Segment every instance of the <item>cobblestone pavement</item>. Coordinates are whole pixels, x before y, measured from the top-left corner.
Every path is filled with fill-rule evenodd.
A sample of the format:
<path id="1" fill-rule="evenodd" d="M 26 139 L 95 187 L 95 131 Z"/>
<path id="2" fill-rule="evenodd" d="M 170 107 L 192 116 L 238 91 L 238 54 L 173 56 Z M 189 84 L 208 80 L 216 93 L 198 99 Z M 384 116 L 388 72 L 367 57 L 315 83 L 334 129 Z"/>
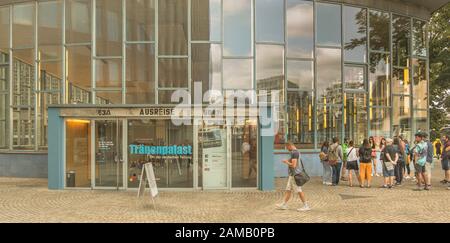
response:
<path id="1" fill-rule="evenodd" d="M 437 182 L 444 176 L 438 163 L 434 171 L 433 188 L 429 191 L 414 191 L 415 185 L 412 181 L 408 181 L 402 186 L 391 190 L 378 188 L 382 183 L 380 176 L 375 178 L 372 189 L 363 189 L 356 187 L 347 187 L 346 182 L 336 187 L 322 186 L 320 178 L 315 178 L 303 188 L 313 210 L 308 212 L 299 212 L 295 209 L 300 206 L 298 197 L 290 201 L 288 211 L 275 210 L 274 205 L 281 200 L 286 179 L 276 179 L 277 190 L 273 192 L 247 191 L 181 192 L 161 192 L 156 201 L 156 209 L 148 196 L 138 199 L 135 191 L 76 190 L 50 191 L 46 188 L 46 180 L 34 179 L 0 178 L 0 222 L 445 222 L 450 223 L 450 191 Z"/>

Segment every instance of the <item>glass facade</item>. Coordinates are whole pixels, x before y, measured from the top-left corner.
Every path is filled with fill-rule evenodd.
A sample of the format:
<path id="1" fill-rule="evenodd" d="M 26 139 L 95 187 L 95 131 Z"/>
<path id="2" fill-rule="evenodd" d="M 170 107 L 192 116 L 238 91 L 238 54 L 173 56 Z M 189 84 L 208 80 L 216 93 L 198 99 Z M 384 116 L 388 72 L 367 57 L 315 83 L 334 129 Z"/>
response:
<path id="1" fill-rule="evenodd" d="M 209 90 L 280 90 L 280 128 L 276 136 L 274 148 L 283 150 L 286 141 L 291 140 L 298 144 L 300 149 L 317 149 L 322 142 L 335 136 L 344 137 L 360 142 L 363 137 L 373 136 L 412 135 L 416 129 L 428 130 L 428 57 L 427 22 L 416 18 L 364 7 L 318 1 L 296 0 L 51 0 L 26 2 L 0 6 L 0 150 L 37 151 L 47 149 L 47 106 L 55 104 L 152 104 L 159 105 L 177 104 L 170 97 L 179 88 L 193 93 L 194 82 L 201 81 L 203 93 Z"/>

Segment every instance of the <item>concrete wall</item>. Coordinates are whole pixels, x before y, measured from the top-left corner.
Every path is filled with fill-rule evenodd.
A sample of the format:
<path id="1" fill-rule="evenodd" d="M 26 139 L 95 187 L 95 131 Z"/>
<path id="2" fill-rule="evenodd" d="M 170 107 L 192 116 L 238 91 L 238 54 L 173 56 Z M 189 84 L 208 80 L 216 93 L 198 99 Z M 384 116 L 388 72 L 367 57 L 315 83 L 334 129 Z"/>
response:
<path id="1" fill-rule="evenodd" d="M 47 154 L 27 153 L 20 154 L 18 153 L 2 153 L 0 156 L 0 177 L 14 177 L 37 178 L 47 178 L 48 172 L 48 165 L 47 160 L 48 156 Z"/>

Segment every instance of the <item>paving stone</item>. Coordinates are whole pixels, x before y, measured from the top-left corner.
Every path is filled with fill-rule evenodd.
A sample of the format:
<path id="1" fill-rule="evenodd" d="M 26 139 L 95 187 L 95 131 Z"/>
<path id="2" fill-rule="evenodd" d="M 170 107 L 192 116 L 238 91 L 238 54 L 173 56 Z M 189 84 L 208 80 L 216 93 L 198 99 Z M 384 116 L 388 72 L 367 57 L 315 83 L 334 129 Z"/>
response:
<path id="1" fill-rule="evenodd" d="M 347 187 L 346 181 L 335 187 L 323 186 L 320 178 L 314 178 L 303 188 L 312 208 L 310 212 L 297 212 L 296 209 L 302 205 L 297 196 L 289 202 L 289 209 L 285 211 L 275 209 L 275 204 L 281 201 L 286 178 L 276 178 L 276 191 L 264 192 L 254 190 L 242 191 L 215 191 L 187 192 L 161 191 L 154 207 L 147 193 L 145 197 L 137 198 L 137 191 L 73 190 L 53 191 L 47 189 L 47 180 L 36 179 L 0 178 L 0 222 L 445 222 L 450 223 L 450 190 L 439 183 L 444 173 L 436 165 L 433 174 L 433 188 L 429 191 L 414 191 L 415 185 L 412 181 L 406 181 L 403 186 L 390 189 L 376 188 L 382 185 L 382 177 L 375 177 L 372 188 Z"/>

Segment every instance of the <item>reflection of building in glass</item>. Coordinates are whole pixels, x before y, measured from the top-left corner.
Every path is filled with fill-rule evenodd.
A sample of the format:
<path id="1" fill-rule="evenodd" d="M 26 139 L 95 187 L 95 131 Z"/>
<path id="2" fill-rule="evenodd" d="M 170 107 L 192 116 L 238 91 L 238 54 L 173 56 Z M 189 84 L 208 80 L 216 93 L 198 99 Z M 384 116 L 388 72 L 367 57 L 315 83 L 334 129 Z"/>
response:
<path id="1" fill-rule="evenodd" d="M 365 137 L 403 135 L 411 140 L 415 130 L 429 130 L 427 22 L 431 12 L 441 6 L 446 0 L 420 1 L 405 0 L 395 4 L 387 0 L 361 0 L 349 5 L 345 1 L 273 0 L 258 1 L 248 0 L 61 0 L 38 1 L 11 0 L 0 3 L 0 149 L 10 156 L 11 151 L 42 152 L 41 161 L 48 148 L 49 134 L 48 107 L 57 105 L 83 108 L 113 105 L 126 107 L 143 106 L 174 106 L 183 100 L 172 101 L 172 94 L 179 90 L 187 91 L 194 102 L 194 81 L 202 82 L 204 92 L 211 88 L 223 92 L 241 90 L 245 92 L 279 90 L 278 130 L 274 138 L 274 149 L 284 153 L 284 143 L 290 139 L 302 149 L 318 150 L 322 142 L 335 137 L 352 139 L 358 144 Z M 85 123 L 74 122 L 69 125 L 75 130 L 68 133 L 78 139 L 77 130 L 88 137 L 96 133 Z M 247 155 L 239 155 L 234 148 L 234 165 L 249 160 Z M 233 135 L 236 144 L 243 143 L 241 131 Z M 248 174 L 249 162 L 243 168 L 238 174 Z M 249 127 L 244 127 L 248 134 L 255 136 Z M 132 118 L 126 117 L 123 126 Z M 191 138 L 199 136 L 192 131 Z M 8 161 L 16 160 L 8 156 Z"/>

